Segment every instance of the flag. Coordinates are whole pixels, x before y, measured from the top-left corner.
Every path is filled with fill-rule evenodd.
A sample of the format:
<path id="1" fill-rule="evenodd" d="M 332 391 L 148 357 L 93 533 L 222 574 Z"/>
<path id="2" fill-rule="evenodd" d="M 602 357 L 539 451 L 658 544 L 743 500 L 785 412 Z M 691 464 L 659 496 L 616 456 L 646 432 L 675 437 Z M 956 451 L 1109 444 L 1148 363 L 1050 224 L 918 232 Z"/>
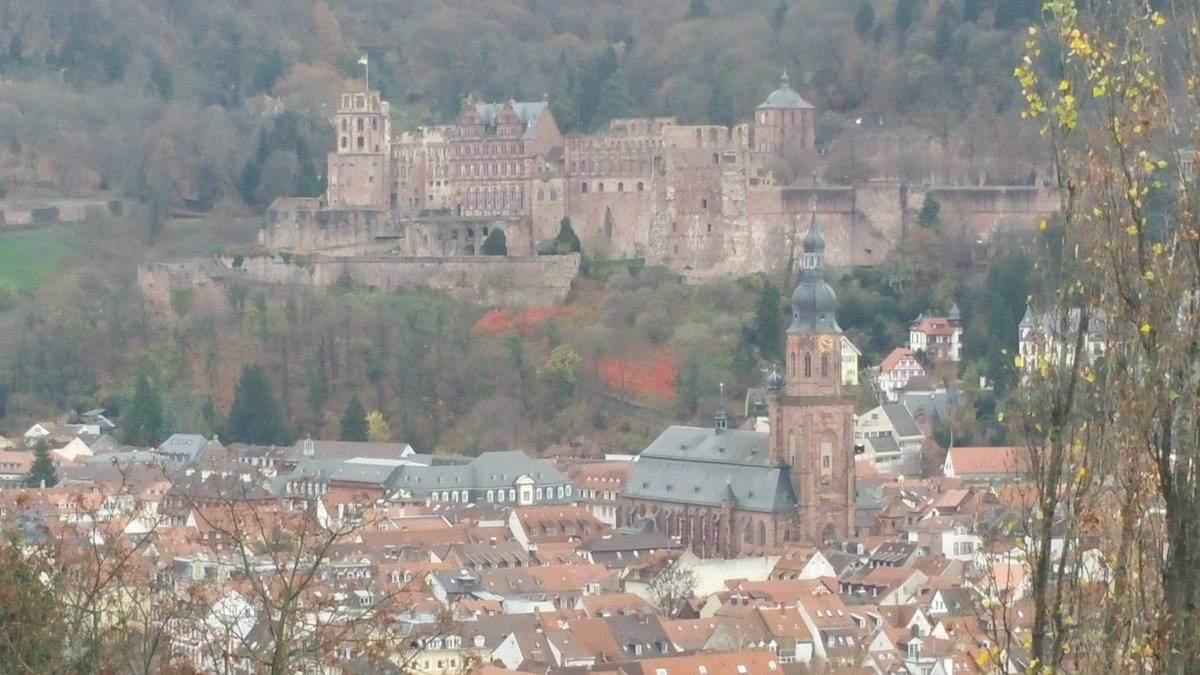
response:
<path id="1" fill-rule="evenodd" d="M 368 65 L 368 56 L 369 55 L 365 54 L 363 56 L 358 59 L 357 63 L 360 65 Z"/>

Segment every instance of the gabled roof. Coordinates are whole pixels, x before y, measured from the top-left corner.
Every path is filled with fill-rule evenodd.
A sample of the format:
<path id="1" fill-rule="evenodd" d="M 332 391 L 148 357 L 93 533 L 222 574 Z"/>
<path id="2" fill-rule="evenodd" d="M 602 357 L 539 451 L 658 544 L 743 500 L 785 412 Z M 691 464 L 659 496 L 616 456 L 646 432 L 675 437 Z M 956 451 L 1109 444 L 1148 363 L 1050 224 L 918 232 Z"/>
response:
<path id="1" fill-rule="evenodd" d="M 716 507 L 732 497 L 735 509 L 766 512 L 790 512 L 796 508 L 797 501 L 788 466 L 770 464 L 766 433 L 725 429 L 719 433 L 713 428 L 671 426 L 642 452 L 634 466 L 634 472 L 625 484 L 622 495 L 631 498 Z"/>
<path id="2" fill-rule="evenodd" d="M 878 371 L 882 373 L 888 373 L 895 369 L 899 363 L 907 358 L 916 362 L 918 367 L 924 372 L 924 368 L 916 359 L 914 354 L 910 349 L 903 347 L 897 347 L 885 357 L 878 368 Z"/>
<path id="3" fill-rule="evenodd" d="M 998 446 L 996 447 L 953 447 L 948 450 L 945 465 L 945 474 L 959 477 L 970 476 L 978 477 L 1015 478 L 1019 476 L 1022 457 L 1020 448 L 1009 446 Z"/>

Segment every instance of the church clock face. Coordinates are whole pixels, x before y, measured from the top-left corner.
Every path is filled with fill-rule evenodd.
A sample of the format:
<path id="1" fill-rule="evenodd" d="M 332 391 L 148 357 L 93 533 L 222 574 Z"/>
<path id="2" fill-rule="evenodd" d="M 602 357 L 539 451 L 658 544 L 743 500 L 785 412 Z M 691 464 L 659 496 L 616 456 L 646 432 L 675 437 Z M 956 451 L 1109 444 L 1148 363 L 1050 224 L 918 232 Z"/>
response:
<path id="1" fill-rule="evenodd" d="M 832 335 L 821 335 L 818 339 L 818 346 L 821 352 L 831 352 L 835 346 L 836 340 Z"/>

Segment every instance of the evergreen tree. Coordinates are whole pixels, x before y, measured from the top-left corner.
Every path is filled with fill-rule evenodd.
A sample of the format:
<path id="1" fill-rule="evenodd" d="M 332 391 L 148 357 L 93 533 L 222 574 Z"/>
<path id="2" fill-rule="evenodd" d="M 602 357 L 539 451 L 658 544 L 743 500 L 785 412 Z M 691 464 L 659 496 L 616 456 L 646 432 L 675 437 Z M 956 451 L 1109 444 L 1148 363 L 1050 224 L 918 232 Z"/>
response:
<path id="1" fill-rule="evenodd" d="M 783 317 L 781 306 L 782 298 L 780 290 L 768 281 L 764 283 L 757 300 L 755 310 L 755 325 L 754 340 L 763 358 L 770 360 L 777 360 L 782 357 Z"/>
<path id="2" fill-rule="evenodd" d="M 685 20 L 689 20 L 701 18 L 707 18 L 709 15 L 709 8 L 706 0 L 691 0 Z"/>
<path id="3" fill-rule="evenodd" d="M 34 448 L 34 460 L 26 480 L 26 484 L 31 487 L 52 487 L 58 483 L 55 467 L 48 448 L 44 440 L 40 440 Z"/>
<path id="4" fill-rule="evenodd" d="M 572 227 L 571 221 L 569 217 L 564 217 L 560 222 L 560 229 L 555 240 L 555 252 L 559 254 L 572 253 L 577 253 L 581 251 L 581 242 Z"/>
<path id="5" fill-rule="evenodd" d="M 708 118 L 711 123 L 732 127 L 735 123 L 735 113 L 732 92 L 730 86 L 728 70 L 721 68 L 714 80 L 707 107 Z"/>
<path id="6" fill-rule="evenodd" d="M 137 376 L 134 395 L 121 420 L 122 426 L 121 441 L 127 445 L 142 447 L 153 447 L 160 441 L 163 424 L 163 410 L 159 392 L 152 384 L 145 367 L 141 367 Z"/>
<path id="7" fill-rule="evenodd" d="M 854 21 L 854 27 L 856 32 L 860 38 L 865 39 L 870 34 L 875 22 L 875 17 L 873 4 L 872 0 L 863 0 L 859 5 Z"/>
<path id="8" fill-rule="evenodd" d="M 935 228 L 940 224 L 940 204 L 930 191 L 925 194 L 922 206 L 917 217 L 917 222 L 919 226 Z"/>
<path id="9" fill-rule="evenodd" d="M 771 25 L 774 32 L 779 33 L 785 24 L 788 7 L 787 0 L 780 0 L 779 3 L 773 13 Z"/>
<path id="10" fill-rule="evenodd" d="M 590 128 L 594 130 L 603 126 L 613 119 L 627 116 L 633 101 L 628 92 L 623 72 L 618 68 L 600 84 L 596 107 L 592 116 Z"/>
<path id="11" fill-rule="evenodd" d="M 244 367 L 235 390 L 233 402 L 221 434 L 224 441 L 265 445 L 288 443 L 289 439 L 282 422 L 277 405 L 264 369 L 259 364 L 252 364 Z"/>
<path id="12" fill-rule="evenodd" d="M 506 236 L 501 228 L 493 228 L 489 233 L 481 247 L 481 254 L 491 256 L 507 256 Z"/>
<path id="13" fill-rule="evenodd" d="M 368 427 L 366 417 L 366 411 L 357 397 L 352 395 L 341 417 L 340 422 L 339 440 L 346 441 L 364 442 L 368 440 Z"/>

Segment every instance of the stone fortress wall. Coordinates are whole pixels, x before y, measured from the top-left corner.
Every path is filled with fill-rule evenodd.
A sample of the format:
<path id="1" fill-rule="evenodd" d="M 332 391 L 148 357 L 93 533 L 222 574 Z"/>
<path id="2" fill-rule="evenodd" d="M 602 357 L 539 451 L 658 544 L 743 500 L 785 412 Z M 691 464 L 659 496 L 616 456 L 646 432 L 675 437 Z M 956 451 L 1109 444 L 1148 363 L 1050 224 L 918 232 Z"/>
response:
<path id="1" fill-rule="evenodd" d="M 230 314 L 239 295 L 245 300 L 261 291 L 270 298 L 281 288 L 315 291 L 326 289 L 343 280 L 385 292 L 408 291 L 434 291 L 462 301 L 488 306 L 523 307 L 562 304 L 579 270 L 580 258 L 577 254 L 510 259 L 491 257 L 453 257 L 419 258 L 380 255 L 330 256 L 315 254 L 285 259 L 274 256 L 248 257 L 236 268 L 231 258 L 214 258 L 146 264 L 138 267 L 137 284 L 155 322 L 178 320 L 171 294 L 187 292 L 187 314 Z"/>

